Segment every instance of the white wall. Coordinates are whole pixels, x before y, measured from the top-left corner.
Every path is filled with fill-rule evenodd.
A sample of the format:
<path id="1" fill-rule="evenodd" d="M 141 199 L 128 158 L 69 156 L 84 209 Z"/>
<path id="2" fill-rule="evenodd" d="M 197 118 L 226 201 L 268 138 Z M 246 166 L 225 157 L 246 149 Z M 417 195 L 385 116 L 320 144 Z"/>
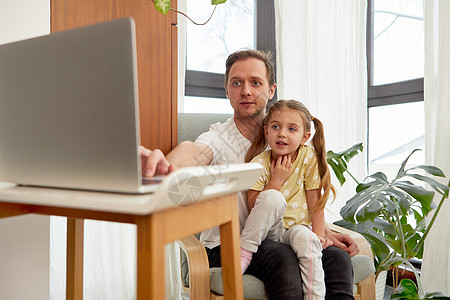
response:
<path id="1" fill-rule="evenodd" d="M 50 299 L 49 291 L 50 271 L 50 218 L 46 216 L 27 215 L 16 217 L 0 219 L 0 299 L 14 300 L 19 299 Z M 50 32 L 50 0 L 0 0 L 0 44 L 46 34 Z"/>

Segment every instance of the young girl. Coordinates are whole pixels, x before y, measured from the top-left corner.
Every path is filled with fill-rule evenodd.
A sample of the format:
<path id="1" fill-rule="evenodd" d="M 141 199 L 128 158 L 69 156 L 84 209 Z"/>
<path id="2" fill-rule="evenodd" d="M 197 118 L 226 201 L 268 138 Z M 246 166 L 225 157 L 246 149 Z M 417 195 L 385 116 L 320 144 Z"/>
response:
<path id="1" fill-rule="evenodd" d="M 248 192 L 248 205 L 250 212 L 241 235 L 241 265 L 243 273 L 250 263 L 252 255 L 256 251 L 263 240 L 267 238 L 289 244 L 297 255 L 302 275 L 305 299 L 323 299 L 325 294 L 324 274 L 321 261 L 322 250 L 333 243 L 325 237 L 324 208 L 332 190 L 335 195 L 335 190 L 330 181 L 330 175 L 327 165 L 323 126 L 318 119 L 313 117 L 303 104 L 294 100 L 279 100 L 271 107 L 262 124 L 261 130 L 247 153 L 246 161 L 258 162 L 262 164 L 265 169 L 263 174 L 255 184 Z M 311 136 L 311 121 L 314 122 L 315 133 L 312 139 L 313 149 L 305 144 Z M 271 149 L 260 153 L 267 148 L 267 143 Z"/>

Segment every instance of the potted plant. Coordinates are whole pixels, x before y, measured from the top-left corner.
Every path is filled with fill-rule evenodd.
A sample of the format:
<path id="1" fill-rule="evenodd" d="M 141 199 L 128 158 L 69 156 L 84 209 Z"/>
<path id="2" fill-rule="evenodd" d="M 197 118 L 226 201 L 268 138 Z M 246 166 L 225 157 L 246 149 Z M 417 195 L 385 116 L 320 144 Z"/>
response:
<path id="1" fill-rule="evenodd" d="M 418 150 L 413 151 L 402 163 L 395 178 L 390 181 L 383 172 L 377 172 L 367 177 L 368 181 L 361 183 L 349 173 L 347 166 L 349 160 L 362 151 L 362 144 L 357 144 L 347 150 L 337 153 L 331 151 L 327 152 L 327 161 L 342 185 L 345 181 L 345 174 L 349 174 L 358 184 L 355 195 L 348 200 L 340 212 L 343 219 L 334 224 L 359 232 L 366 238 L 372 247 L 377 275 L 381 271 L 404 264 L 408 265 L 413 271 L 416 277 L 417 287 L 413 281 L 403 279 L 391 298 L 410 299 L 450 299 L 439 293 L 425 294 L 417 271 L 408 259 L 415 257 L 422 258 L 424 242 L 444 201 L 448 197 L 450 182 L 446 185 L 437 181 L 432 177 L 446 177 L 438 167 L 423 165 L 407 168 L 408 159 Z M 436 209 L 433 199 L 437 191 L 442 197 Z M 435 207 L 435 213 L 427 227 L 425 218 Z M 427 183 L 431 188 L 425 188 L 411 181 Z"/>

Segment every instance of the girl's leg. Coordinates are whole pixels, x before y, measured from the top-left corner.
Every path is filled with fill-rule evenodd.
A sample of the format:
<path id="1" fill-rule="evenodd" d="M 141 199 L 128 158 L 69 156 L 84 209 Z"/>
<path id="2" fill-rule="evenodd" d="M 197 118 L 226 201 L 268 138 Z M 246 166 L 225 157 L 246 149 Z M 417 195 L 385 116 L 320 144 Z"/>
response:
<path id="1" fill-rule="evenodd" d="M 325 293 L 324 272 L 322 268 L 322 247 L 317 235 L 312 232 L 308 227 L 301 225 L 295 225 L 288 229 L 282 238 L 282 242 L 291 245 L 292 248 L 297 255 L 302 276 L 303 282 L 303 291 L 306 299 L 310 300 L 314 299 L 324 299 Z"/>
<path id="2" fill-rule="evenodd" d="M 286 207 L 286 202 L 284 196 L 279 191 L 273 190 L 268 190 L 260 193 L 254 206 L 246 220 L 244 228 L 241 233 L 241 237 L 240 241 L 241 247 L 241 268 L 243 273 L 250 263 L 252 254 L 256 252 L 261 242 L 267 238 L 273 240 L 279 240 L 283 233 L 283 217 Z"/>

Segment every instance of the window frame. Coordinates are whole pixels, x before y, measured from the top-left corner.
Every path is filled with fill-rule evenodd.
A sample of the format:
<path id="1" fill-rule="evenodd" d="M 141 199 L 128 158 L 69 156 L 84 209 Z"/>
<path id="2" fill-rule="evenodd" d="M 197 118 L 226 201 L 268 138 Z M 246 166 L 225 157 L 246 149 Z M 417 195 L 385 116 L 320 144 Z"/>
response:
<path id="1" fill-rule="evenodd" d="M 368 102 L 367 112 L 369 117 L 369 108 L 374 107 L 417 102 L 424 101 L 424 77 L 405 81 L 401 81 L 393 83 L 380 85 L 373 85 L 373 81 L 374 45 L 373 41 L 374 31 L 374 0 L 368 0 L 367 5 L 366 45 L 367 61 L 368 94 Z M 405 270 L 404 275 L 401 274 L 399 280 L 413 276 L 412 272 L 408 270 Z M 416 268 L 420 270 L 422 263 L 421 261 L 414 259 L 409 260 L 414 263 Z M 367 145 L 369 145 L 369 137 L 370 133 L 369 120 L 367 120 L 367 127 L 368 131 L 367 138 Z M 366 164 L 370 164 L 368 160 Z"/>
<path id="2" fill-rule="evenodd" d="M 374 0 L 368 0 L 367 13 L 366 50 L 367 54 L 368 90 L 368 108 L 372 107 L 417 102 L 424 100 L 424 81 L 423 77 L 421 78 L 387 84 L 381 85 L 373 85 L 373 81 L 374 45 L 373 41 L 374 31 Z"/>
<path id="3" fill-rule="evenodd" d="M 227 99 L 224 87 L 224 74 L 200 71 L 192 70 L 187 69 L 185 77 L 185 96 L 215 98 Z M 276 58 L 275 33 L 275 21 L 274 2 L 271 0 L 255 0 L 255 10 L 256 14 L 255 18 L 256 42 L 256 49 L 270 50 Z"/>

